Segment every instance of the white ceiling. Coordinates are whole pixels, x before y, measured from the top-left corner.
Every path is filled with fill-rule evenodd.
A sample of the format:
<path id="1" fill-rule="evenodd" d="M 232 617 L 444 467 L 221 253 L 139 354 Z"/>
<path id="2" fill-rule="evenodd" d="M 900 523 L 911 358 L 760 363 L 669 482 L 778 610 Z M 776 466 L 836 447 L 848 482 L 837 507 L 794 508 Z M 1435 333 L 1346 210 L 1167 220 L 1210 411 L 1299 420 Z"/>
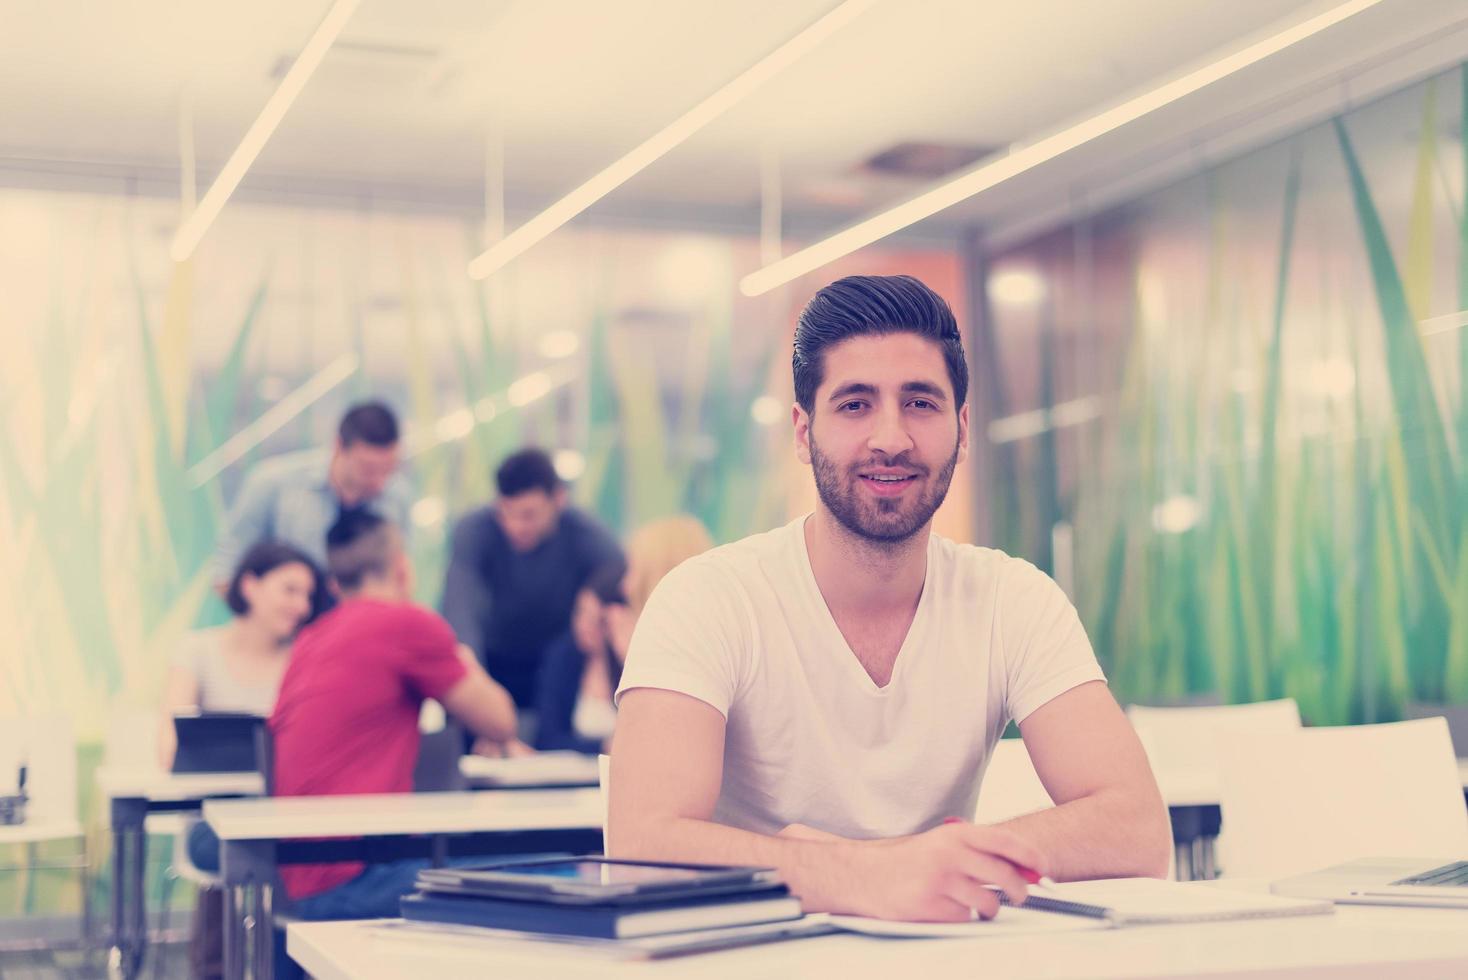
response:
<path id="1" fill-rule="evenodd" d="M 523 208 L 554 198 L 610 162 L 833 6 L 833 0 L 541 0 L 366 0 L 258 161 L 252 179 L 284 186 L 378 188 L 473 206 L 482 199 L 486 135 L 493 125 L 503 133 L 508 198 Z M 862 173 L 862 160 L 901 140 L 1006 146 L 1121 98 L 1218 52 L 1334 4 L 1335 0 L 1026 0 L 884 0 L 769 85 L 613 194 L 607 205 L 629 211 L 749 214 L 758 202 L 760 153 L 767 147 L 780 155 L 787 210 L 811 227 L 829 226 L 911 193 L 920 183 Z M 226 158 L 328 6 L 326 0 L 149 0 L 76 3 L 7 0 L 0 40 L 0 184 L 16 169 L 122 168 L 172 179 L 178 160 L 179 105 L 191 101 L 201 176 L 207 178 Z M 1019 203 L 1055 195 L 1056 187 L 1212 120 L 1227 120 L 1246 107 L 1468 18 L 1462 0 L 1385 0 L 1378 8 L 1109 142 L 1104 159 L 1079 157 L 1008 191 L 952 209 L 934 225 L 1005 220 Z"/>

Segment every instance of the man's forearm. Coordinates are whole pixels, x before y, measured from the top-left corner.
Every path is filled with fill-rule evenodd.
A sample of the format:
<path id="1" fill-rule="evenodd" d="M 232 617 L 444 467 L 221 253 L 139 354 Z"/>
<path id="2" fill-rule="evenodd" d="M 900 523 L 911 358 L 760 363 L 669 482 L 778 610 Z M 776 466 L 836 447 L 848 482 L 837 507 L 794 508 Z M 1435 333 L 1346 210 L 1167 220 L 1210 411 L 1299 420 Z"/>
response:
<path id="1" fill-rule="evenodd" d="M 1032 841 L 1048 857 L 1050 877 L 1061 880 L 1143 876 L 1164 877 L 1167 873 L 1171 834 L 1166 808 L 1156 793 L 1134 794 L 1118 790 L 1108 790 L 999 824 Z"/>
<path id="2" fill-rule="evenodd" d="M 801 840 L 767 836 L 692 818 L 672 818 L 631 827 L 617 827 L 609 837 L 609 853 L 615 858 L 770 867 L 776 868 L 793 893 L 799 896 L 806 911 L 857 912 L 851 901 L 859 893 L 863 878 L 859 868 L 863 843 L 832 836 L 829 840 Z"/>

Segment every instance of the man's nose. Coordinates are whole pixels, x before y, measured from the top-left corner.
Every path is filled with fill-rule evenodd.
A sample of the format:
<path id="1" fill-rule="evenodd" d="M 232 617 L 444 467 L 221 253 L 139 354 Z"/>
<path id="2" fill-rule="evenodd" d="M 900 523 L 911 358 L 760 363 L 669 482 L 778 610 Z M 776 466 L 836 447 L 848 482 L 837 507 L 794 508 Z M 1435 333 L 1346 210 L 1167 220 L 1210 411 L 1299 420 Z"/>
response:
<path id="1" fill-rule="evenodd" d="M 892 409 L 880 411 L 875 418 L 873 429 L 868 440 L 868 447 L 889 457 L 895 457 L 912 448 L 914 443 L 904 424 L 900 410 Z"/>

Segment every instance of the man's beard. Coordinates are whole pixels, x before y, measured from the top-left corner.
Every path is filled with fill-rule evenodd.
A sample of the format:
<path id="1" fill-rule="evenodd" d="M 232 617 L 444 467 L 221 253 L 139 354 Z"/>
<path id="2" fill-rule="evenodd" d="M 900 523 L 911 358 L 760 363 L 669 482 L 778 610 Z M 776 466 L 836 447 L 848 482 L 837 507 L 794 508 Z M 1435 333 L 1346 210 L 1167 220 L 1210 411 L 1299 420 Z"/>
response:
<path id="1" fill-rule="evenodd" d="M 927 480 L 929 470 L 912 462 L 903 453 L 896 457 L 870 460 L 843 472 L 835 462 L 821 453 L 812 430 L 809 441 L 814 478 L 820 499 L 841 525 L 854 535 L 874 543 L 891 546 L 905 542 L 925 527 L 946 496 L 958 459 L 958 442 L 936 477 L 911 499 L 905 494 L 900 498 L 864 497 L 858 484 L 857 470 L 873 466 L 901 466 L 914 470 L 918 481 Z"/>

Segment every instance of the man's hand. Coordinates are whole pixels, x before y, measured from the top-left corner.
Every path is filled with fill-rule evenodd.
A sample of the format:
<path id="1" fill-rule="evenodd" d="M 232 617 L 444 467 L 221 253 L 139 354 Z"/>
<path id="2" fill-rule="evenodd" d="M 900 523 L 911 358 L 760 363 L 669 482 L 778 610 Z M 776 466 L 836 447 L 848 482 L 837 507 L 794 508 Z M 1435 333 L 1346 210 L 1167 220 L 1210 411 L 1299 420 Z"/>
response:
<path id="1" fill-rule="evenodd" d="M 1026 883 L 1017 866 L 1046 874 L 1043 856 L 1030 844 L 1011 831 L 957 821 L 905 838 L 858 843 L 853 855 L 860 884 L 852 910 L 857 914 L 892 920 L 921 921 L 968 921 L 976 915 L 985 919 L 993 918 L 999 910 L 998 896 L 991 886 L 997 886 L 1017 905 L 1027 897 Z"/>

